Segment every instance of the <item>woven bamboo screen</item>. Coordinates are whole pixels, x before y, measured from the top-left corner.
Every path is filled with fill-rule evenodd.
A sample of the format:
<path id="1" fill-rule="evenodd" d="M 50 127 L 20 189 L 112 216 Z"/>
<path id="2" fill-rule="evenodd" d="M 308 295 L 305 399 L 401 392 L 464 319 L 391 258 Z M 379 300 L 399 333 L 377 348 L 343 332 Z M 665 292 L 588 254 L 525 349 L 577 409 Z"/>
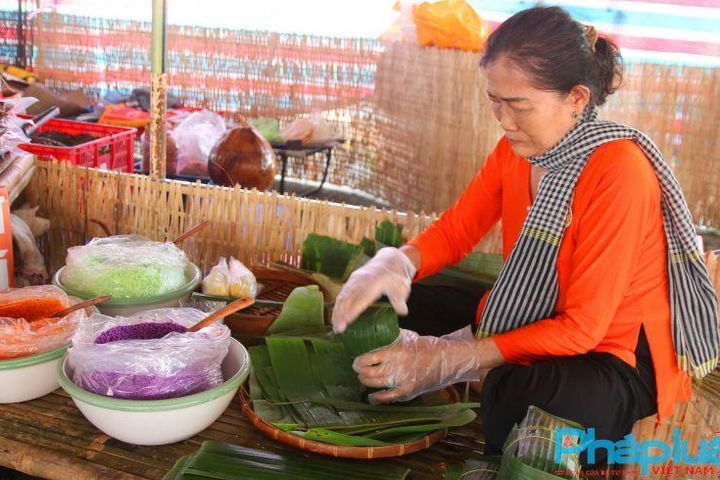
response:
<path id="1" fill-rule="evenodd" d="M 182 231 L 206 219 L 211 223 L 203 232 L 185 242 L 183 247 L 193 261 L 206 270 L 221 256 L 232 255 L 251 266 L 281 260 L 298 266 L 302 242 L 308 234 L 314 232 L 357 243 L 365 236 L 372 238 L 377 224 L 385 219 L 402 224 L 404 236 L 411 237 L 426 229 L 435 220 L 434 216 L 336 204 L 270 193 L 173 181 L 155 181 L 146 176 L 131 175 L 46 162 L 37 162 L 36 172 L 27 191 L 29 201 L 40 206 L 43 212 L 53 220 L 49 239 L 46 248 L 52 272 L 63 265 L 67 248 L 84 243 L 94 236 L 104 236 L 103 231 L 90 220 L 99 220 L 114 234 L 134 233 L 163 241 L 175 238 Z M 494 233 L 478 244 L 477 251 L 498 251 L 501 239 Z"/>
<path id="2" fill-rule="evenodd" d="M 373 40 L 343 39 L 176 26 L 169 29 L 169 81 L 171 92 L 188 103 L 225 112 L 230 118 L 236 114 L 277 116 L 284 122 L 297 115 L 319 112 L 335 123 L 348 142 L 336 151 L 328 181 L 363 190 L 404 211 L 439 212 L 452 203 L 502 135 L 490 111 L 476 54 L 398 44 L 383 45 Z M 600 111 L 604 118 L 621 121 L 649 133 L 674 167 L 698 222 L 720 226 L 720 160 L 716 154 L 720 146 L 720 69 L 633 64 L 627 68 L 625 85 Z M 54 88 L 127 89 L 148 84 L 149 25 L 145 23 L 46 14 L 39 17 L 37 28 L 38 68 L 45 82 Z M 290 162 L 289 175 L 312 180 L 320 178 L 320 158 L 314 163 Z"/>

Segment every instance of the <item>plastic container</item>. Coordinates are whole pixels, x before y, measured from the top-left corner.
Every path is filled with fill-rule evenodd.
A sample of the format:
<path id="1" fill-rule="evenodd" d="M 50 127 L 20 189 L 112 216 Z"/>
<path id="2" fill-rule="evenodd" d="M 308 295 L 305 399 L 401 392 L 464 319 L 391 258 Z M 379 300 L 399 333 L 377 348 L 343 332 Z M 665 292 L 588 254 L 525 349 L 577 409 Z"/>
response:
<path id="1" fill-rule="evenodd" d="M 28 143 L 19 145 L 23 150 L 35 154 L 40 160 L 53 160 L 68 161 L 76 166 L 84 166 L 110 170 L 116 170 L 129 173 L 133 173 L 134 139 L 137 130 L 133 128 L 57 119 L 52 119 L 40 127 L 36 133 L 40 133 L 52 131 L 73 135 L 88 134 L 99 138 L 76 146 L 68 147 L 52 146 Z"/>
<path id="2" fill-rule="evenodd" d="M 100 430 L 112 437 L 125 442 L 138 445 L 161 445 L 173 443 L 189 438 L 205 429 L 221 416 L 234 397 L 239 387 L 248 377 L 250 366 L 250 359 L 247 350 L 237 340 L 231 339 L 229 351 L 222 364 L 224 383 L 214 388 L 195 394 L 166 400 L 126 400 L 98 395 L 87 391 L 75 385 L 70 379 L 73 373 L 68 370 L 67 357 L 58 365 L 57 375 L 60 386 L 72 397 L 76 405 L 87 419 Z"/>

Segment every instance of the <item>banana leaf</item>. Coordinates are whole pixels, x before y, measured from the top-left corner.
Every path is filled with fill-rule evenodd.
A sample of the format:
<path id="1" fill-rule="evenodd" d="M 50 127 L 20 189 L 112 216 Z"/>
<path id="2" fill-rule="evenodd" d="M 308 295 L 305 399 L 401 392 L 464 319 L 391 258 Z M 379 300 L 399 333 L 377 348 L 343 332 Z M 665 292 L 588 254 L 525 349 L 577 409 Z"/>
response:
<path id="1" fill-rule="evenodd" d="M 336 342 L 324 340 L 312 340 L 312 345 L 319 369 L 320 378 L 329 396 L 328 400 L 332 399 L 349 401 L 351 404 L 353 400 L 361 398 L 363 390 L 365 389 L 359 381 L 352 368 L 352 360 L 343 345 Z"/>
<path id="2" fill-rule="evenodd" d="M 581 465 L 577 454 L 567 454 L 562 456 L 559 465 L 555 460 L 555 433 L 558 428 L 582 428 L 579 424 L 552 415 L 534 406 L 530 406 L 525 417 L 519 424 L 514 426 L 507 438 L 503 450 L 503 458 L 499 478 L 504 480 L 509 479 L 550 479 L 565 478 L 579 480 L 581 473 Z M 577 445 L 579 438 L 568 438 Z M 564 474 L 560 477 L 554 474 L 560 470 Z"/>
<path id="3" fill-rule="evenodd" d="M 402 226 L 398 224 L 394 224 L 388 220 L 384 220 L 376 227 L 375 240 L 379 243 L 385 246 L 398 247 L 402 246 L 404 242 L 402 235 Z"/>
<path id="4" fill-rule="evenodd" d="M 347 280 L 354 271 L 362 266 L 370 260 L 370 257 L 363 252 L 362 254 L 352 257 L 348 263 L 342 277 L 343 282 Z"/>
<path id="5" fill-rule="evenodd" d="M 285 415 L 284 411 L 285 407 L 272 403 L 264 399 L 264 393 L 258 382 L 254 372 L 251 372 L 248 378 L 249 395 L 253 403 L 253 407 L 256 413 L 263 418 L 273 423 L 280 423 L 288 420 Z"/>
<path id="6" fill-rule="evenodd" d="M 371 258 L 375 255 L 377 249 L 376 244 L 373 240 L 371 240 L 366 237 L 364 237 L 361 241 L 359 245 L 363 247 L 365 255 Z"/>
<path id="7" fill-rule="evenodd" d="M 269 356 L 264 345 L 260 346 L 252 347 L 248 349 L 251 359 L 252 368 L 249 377 L 250 396 L 253 402 L 253 407 L 257 414 L 268 422 L 275 423 L 289 422 L 294 420 L 291 414 L 292 407 L 288 406 L 278 405 L 285 399 L 282 395 L 275 384 L 270 364 Z"/>
<path id="8" fill-rule="evenodd" d="M 333 279 L 345 281 L 348 273 L 348 265 L 357 263 L 364 254 L 364 249 L 361 245 L 356 245 L 330 237 L 310 233 L 302 244 L 301 268 L 307 270 L 322 273 Z"/>
<path id="9" fill-rule="evenodd" d="M 296 434 L 308 440 L 318 441 L 334 445 L 345 446 L 368 447 L 386 446 L 389 443 L 379 440 L 373 439 L 368 437 L 345 434 L 340 432 L 321 428 L 313 428 L 303 432 L 297 432 Z"/>
<path id="10" fill-rule="evenodd" d="M 450 267 L 455 270 L 476 275 L 485 275 L 489 277 L 497 278 L 503 266 L 502 256 L 498 254 L 494 254 L 481 252 L 475 252 L 467 255 L 458 263 Z"/>
<path id="11" fill-rule="evenodd" d="M 330 347 L 324 350 L 321 345 L 319 354 L 316 347 L 322 340 L 312 340 L 313 348 L 309 353 L 309 359 L 313 376 L 318 379 L 321 386 L 320 394 L 324 397 L 331 397 L 337 395 L 351 399 L 355 399 L 357 395 L 362 393 L 362 387 L 356 380 L 354 384 L 344 384 L 342 380 L 347 381 L 350 379 L 337 375 L 337 372 L 347 371 L 348 363 L 347 355 L 342 353 L 341 349 L 334 349 Z M 353 410 L 346 411 L 335 409 L 344 423 L 356 423 L 362 421 L 362 417 L 361 413 Z M 332 342 L 324 342 L 332 346 Z"/>
<path id="12" fill-rule="evenodd" d="M 513 456 L 504 456 L 497 477 L 500 480 L 561 480 L 567 477 L 561 477 L 540 469 L 531 466 L 521 461 Z M 562 470 L 559 466 L 557 470 Z"/>
<path id="13" fill-rule="evenodd" d="M 320 459 L 302 454 L 285 455 L 242 447 L 214 441 L 205 441 L 197 452 L 190 456 L 181 458 L 162 480 L 234 480 L 238 479 L 269 480 L 283 479 L 288 480 L 404 480 L 410 472 L 409 469 L 386 463 L 366 463 L 342 461 L 331 459 Z"/>
<path id="14" fill-rule="evenodd" d="M 303 340 L 295 338 L 281 338 L 269 337 L 265 341 L 277 384 L 284 397 L 290 400 L 307 400 L 322 390 L 318 379 L 314 376 L 311 367 L 308 351 Z M 317 426 L 334 425 L 342 423 L 342 419 L 332 407 L 327 407 L 310 403 L 293 405 L 301 418 L 303 424 Z"/>
<path id="15" fill-rule="evenodd" d="M 472 410 L 466 409 L 445 418 L 440 422 L 421 425 L 409 425 L 379 430 L 375 433 L 365 434 L 366 437 L 378 440 L 389 440 L 400 434 L 417 433 L 427 433 L 446 428 L 457 427 L 468 424 L 474 420 L 477 415 Z"/>
<path id="16" fill-rule="evenodd" d="M 397 412 L 423 414 L 439 414 L 467 409 L 480 408 L 480 403 L 473 402 L 441 404 L 437 405 L 425 405 L 413 404 L 409 405 L 389 404 L 372 404 L 360 402 L 349 401 L 333 398 L 314 398 L 310 401 L 323 405 L 332 406 L 341 409 L 351 409 L 367 411 L 386 412 Z"/>
<path id="17" fill-rule="evenodd" d="M 364 312 L 353 322 L 348 327 L 340 336 L 340 338 L 348 352 L 353 358 L 373 350 L 389 345 L 397 339 L 400 333 L 398 318 L 397 314 L 390 305 L 378 307 L 371 307 Z"/>
<path id="18" fill-rule="evenodd" d="M 352 367 L 352 358 L 347 348 L 337 337 L 328 339 L 296 334 L 298 324 L 308 328 L 321 322 L 322 295 L 311 288 L 300 287 L 289 297 L 284 309 L 281 325 L 273 330 L 273 334 L 264 338 L 265 344 L 249 348 L 252 361 L 251 396 L 256 413 L 267 421 L 300 436 L 338 445 L 373 446 L 381 442 L 388 443 L 420 438 L 427 432 L 450 427 L 471 421 L 475 416 L 471 409 L 478 404 L 428 405 L 417 399 L 406 405 L 370 405 L 362 401 L 367 388 L 360 384 Z M 381 308 L 371 311 L 369 316 L 385 311 Z M 305 310 L 309 310 L 311 319 L 306 318 Z M 384 309 L 396 315 L 385 304 Z"/>
<path id="19" fill-rule="evenodd" d="M 319 370 L 313 365 L 319 361 L 310 352 L 300 353 L 304 343 L 299 339 L 288 338 L 284 339 L 274 337 L 267 340 L 275 350 L 275 358 L 281 358 L 285 355 L 293 359 L 293 367 L 305 369 L 305 360 L 310 366 L 307 375 L 289 373 L 289 380 L 301 382 L 301 385 L 292 385 L 285 382 L 287 368 L 283 361 L 280 365 L 279 381 L 272 367 L 266 367 L 257 376 L 260 384 L 269 383 L 268 389 L 275 400 L 260 405 L 261 409 L 269 406 L 284 407 L 298 425 L 306 429 L 321 427 L 328 429 L 337 429 L 358 428 L 362 431 L 373 431 L 409 424 L 422 424 L 442 422 L 445 412 L 438 410 L 431 410 L 421 415 L 416 411 L 396 407 L 384 412 L 380 406 L 364 412 L 355 408 L 336 409 L 327 403 L 313 401 L 313 399 L 328 399 L 329 392 L 340 392 L 347 397 L 354 397 L 359 403 L 363 388 L 345 364 L 332 362 L 343 356 L 347 363 L 347 353 L 342 352 L 343 345 L 337 343 L 326 351 L 340 352 L 339 356 L 321 360 L 325 373 L 319 377 Z M 260 353 L 265 346 L 252 347 L 253 358 L 257 358 L 258 363 L 254 365 L 254 370 L 263 366 L 271 353 L 264 354 Z M 322 377 L 333 387 L 328 389 L 314 380 Z M 283 382 L 291 392 L 281 393 Z M 278 402 L 278 396 L 290 400 L 286 402 Z M 337 412 L 339 419 L 334 417 L 331 412 Z M 288 354 L 282 353 L 288 347 Z M 320 340 L 317 345 L 323 345 Z"/>
<path id="20" fill-rule="evenodd" d="M 457 264 L 450 266 L 435 274 L 420 281 L 424 285 L 436 285 L 449 286 L 462 289 L 469 292 L 476 293 L 492 288 L 499 275 L 503 265 L 501 256 L 496 254 L 480 253 L 471 253 Z"/>
<path id="21" fill-rule="evenodd" d="M 472 456 L 461 463 L 452 463 L 448 464 L 444 473 L 444 480 L 496 480 L 499 473 L 501 457 L 497 456 Z"/>
<path id="22" fill-rule="evenodd" d="M 361 402 L 363 387 L 358 381 L 350 366 L 350 359 L 342 344 L 325 340 L 312 340 L 309 347 L 302 339 L 269 337 L 264 345 L 252 347 L 253 371 L 263 367 L 263 372 L 257 375 L 258 384 L 270 384 L 266 389 L 273 400 L 255 401 L 257 413 L 271 423 L 282 414 L 267 407 L 286 408 L 295 424 L 294 434 L 339 445 L 372 446 L 378 444 L 367 439 L 392 442 L 396 439 L 418 438 L 424 433 L 468 423 L 474 419 L 476 415 L 469 409 L 479 404 L 423 405 L 417 400 L 408 405 L 371 405 Z M 288 401 L 278 403 L 278 397 L 282 397 Z M 291 423 L 286 418 L 280 423 Z M 266 419 L 262 413 L 273 416 Z M 339 435 L 329 435 L 330 430 Z M 343 401 L 335 396 L 347 398 Z M 271 366 L 266 367 L 269 358 Z"/>
<path id="23" fill-rule="evenodd" d="M 316 330 L 321 329 L 324 325 L 324 319 L 323 315 L 324 311 L 323 294 L 316 285 L 295 288 L 287 298 L 280 314 L 267 330 L 268 334 L 285 334 Z"/>

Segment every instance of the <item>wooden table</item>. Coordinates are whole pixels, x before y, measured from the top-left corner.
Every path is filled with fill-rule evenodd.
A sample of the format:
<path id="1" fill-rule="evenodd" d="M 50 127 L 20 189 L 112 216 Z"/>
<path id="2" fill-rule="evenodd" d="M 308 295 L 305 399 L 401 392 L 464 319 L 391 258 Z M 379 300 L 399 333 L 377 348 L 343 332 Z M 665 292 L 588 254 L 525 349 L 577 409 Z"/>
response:
<path id="1" fill-rule="evenodd" d="M 271 441 L 251 426 L 241 414 L 239 403 L 236 399 L 218 421 L 196 436 L 186 441 L 160 447 L 142 447 L 128 444 L 108 437 L 87 421 L 64 391 L 58 390 L 37 400 L 18 404 L 0 405 L 0 466 L 6 466 L 25 473 L 50 479 L 67 480 L 109 479 L 116 480 L 145 479 L 161 479 L 178 458 L 196 451 L 204 440 L 217 440 L 243 446 L 288 454 L 296 451 Z M 443 462 L 458 460 L 471 451 L 482 452 L 483 445 L 477 419 L 473 424 L 454 430 L 448 437 L 427 450 L 395 459 L 373 461 L 406 466 L 413 471 L 409 479 L 418 480 L 441 479 Z M 350 466 L 356 461 L 344 460 Z"/>

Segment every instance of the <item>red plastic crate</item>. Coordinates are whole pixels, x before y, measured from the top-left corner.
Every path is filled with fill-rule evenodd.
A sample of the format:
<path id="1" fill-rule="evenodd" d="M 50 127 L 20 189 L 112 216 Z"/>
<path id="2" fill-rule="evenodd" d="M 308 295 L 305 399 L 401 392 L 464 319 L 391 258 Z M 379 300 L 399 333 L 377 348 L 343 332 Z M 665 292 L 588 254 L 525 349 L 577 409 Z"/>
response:
<path id="1" fill-rule="evenodd" d="M 37 133 L 52 131 L 64 133 L 71 135 L 88 134 L 99 138 L 95 140 L 71 147 L 49 146 L 29 143 L 20 145 L 23 150 L 33 153 L 40 159 L 45 160 L 56 159 L 62 161 L 68 161 L 77 166 L 85 166 L 113 170 L 118 170 L 133 173 L 133 157 L 134 153 L 133 144 L 136 129 L 133 128 L 57 119 L 52 119 L 40 127 Z"/>

